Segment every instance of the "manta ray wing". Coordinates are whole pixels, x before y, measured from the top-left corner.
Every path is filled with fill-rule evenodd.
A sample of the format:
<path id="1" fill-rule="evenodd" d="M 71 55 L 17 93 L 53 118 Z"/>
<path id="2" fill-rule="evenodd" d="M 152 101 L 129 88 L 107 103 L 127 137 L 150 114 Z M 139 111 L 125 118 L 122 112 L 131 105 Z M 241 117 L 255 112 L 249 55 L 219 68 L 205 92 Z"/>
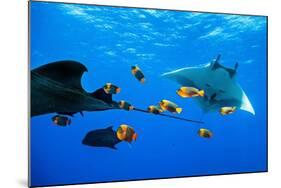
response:
<path id="1" fill-rule="evenodd" d="M 200 79 L 204 78 L 206 76 L 205 72 L 206 74 L 207 65 L 205 65 L 201 67 L 190 67 L 182 68 L 177 70 L 162 74 L 162 76 L 171 80 L 178 82 L 180 85 L 192 87 L 198 87 Z"/>
<path id="2" fill-rule="evenodd" d="M 253 107 L 252 106 L 252 105 L 249 100 L 244 91 L 243 92 L 242 99 L 242 103 L 240 109 L 251 113 L 254 115 L 255 115 L 255 111 Z"/>
<path id="3" fill-rule="evenodd" d="M 74 61 L 60 61 L 58 62 L 50 63 L 37 68 L 31 71 L 31 116 L 35 116 L 50 113 L 58 113 L 62 112 L 65 114 L 73 114 L 78 112 L 87 111 L 95 111 L 113 109 L 117 107 L 111 104 L 110 104 L 101 97 L 98 98 L 90 93 L 88 93 L 82 88 L 81 81 L 82 74 L 87 71 L 86 67 L 82 64 L 78 62 Z M 114 102 L 111 100 L 112 104 Z"/>

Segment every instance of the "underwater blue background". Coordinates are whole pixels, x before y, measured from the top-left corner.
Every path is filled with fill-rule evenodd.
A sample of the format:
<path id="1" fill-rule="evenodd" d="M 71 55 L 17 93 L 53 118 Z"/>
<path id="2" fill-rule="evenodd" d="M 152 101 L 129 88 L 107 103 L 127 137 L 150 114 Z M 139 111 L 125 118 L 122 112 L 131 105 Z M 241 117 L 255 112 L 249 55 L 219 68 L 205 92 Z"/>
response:
<path id="1" fill-rule="evenodd" d="M 85 112 L 85 118 L 76 113 L 71 126 L 65 127 L 54 126 L 51 118 L 54 114 L 44 115 L 31 118 L 30 132 L 31 186 L 143 179 L 233 173 L 267 171 L 267 101 L 266 64 L 267 22 L 266 17 L 187 12 L 98 6 L 55 3 L 31 2 L 31 21 L 30 40 L 31 69 L 57 60 L 76 60 L 87 66 L 88 72 L 83 75 L 82 84 L 86 91 L 93 91 L 103 86 L 107 81 L 121 87 L 121 92 L 113 97 L 115 101 L 125 100 L 142 109 L 163 99 L 168 99 L 183 107 L 183 112 L 177 116 L 198 120 L 202 119 L 206 124 L 195 124 L 145 113 L 114 110 L 99 112 Z M 179 86 L 174 82 L 160 78 L 162 73 L 190 66 L 197 66 L 209 62 L 219 54 L 222 54 L 221 64 L 233 68 L 235 61 L 239 63 L 237 79 L 254 107 L 255 115 L 239 110 L 228 116 L 222 116 L 218 113 L 203 113 L 194 99 L 182 99 L 174 93 Z M 118 150 L 103 148 L 95 148 L 82 145 L 82 140 L 89 131 L 110 126 L 116 130 L 119 125 L 124 123 L 133 126 L 139 137 L 132 145 L 121 143 L 117 145 Z M 146 77 L 145 85 L 140 83 L 131 75 L 131 66 L 136 64 L 142 69 Z M 212 139 L 205 139 L 198 136 L 197 132 L 200 127 L 210 129 L 214 135 Z"/>

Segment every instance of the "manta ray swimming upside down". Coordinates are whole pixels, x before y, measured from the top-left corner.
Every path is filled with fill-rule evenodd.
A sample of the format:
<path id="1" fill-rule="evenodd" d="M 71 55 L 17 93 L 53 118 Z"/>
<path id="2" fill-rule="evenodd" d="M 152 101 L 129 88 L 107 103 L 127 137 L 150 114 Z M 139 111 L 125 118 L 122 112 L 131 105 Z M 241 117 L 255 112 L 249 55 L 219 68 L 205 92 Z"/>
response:
<path id="1" fill-rule="evenodd" d="M 198 100 L 200 106 L 204 112 L 219 111 L 227 107 L 233 107 L 233 109 L 240 109 L 249 112 L 254 115 L 255 115 L 254 109 L 245 93 L 241 87 L 236 81 L 236 76 L 238 65 L 238 63 L 236 63 L 233 69 L 225 67 L 219 63 L 221 55 L 218 55 L 216 59 L 205 65 L 196 67 L 189 67 L 176 70 L 171 72 L 165 73 L 162 76 L 171 80 L 175 81 L 182 86 L 189 87 L 193 87 L 204 91 L 204 97 L 197 97 L 196 100 Z"/>

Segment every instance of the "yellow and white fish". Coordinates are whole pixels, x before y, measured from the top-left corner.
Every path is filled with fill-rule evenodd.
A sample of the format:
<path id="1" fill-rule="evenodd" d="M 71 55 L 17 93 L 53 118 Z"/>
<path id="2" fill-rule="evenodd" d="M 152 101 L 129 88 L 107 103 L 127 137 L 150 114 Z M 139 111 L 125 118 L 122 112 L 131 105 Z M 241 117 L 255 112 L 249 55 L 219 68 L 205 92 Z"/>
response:
<path id="1" fill-rule="evenodd" d="M 133 128 L 127 125 L 123 124 L 118 128 L 116 133 L 119 140 L 126 141 L 130 143 L 134 140 L 135 142 L 136 140 L 138 135 L 135 132 Z"/>
<path id="2" fill-rule="evenodd" d="M 178 105 L 168 100 L 161 100 L 159 104 L 162 110 L 165 111 L 163 110 L 168 111 L 174 113 L 180 113 L 182 112 L 182 108 L 178 107 Z"/>
<path id="3" fill-rule="evenodd" d="M 148 111 L 151 113 L 155 114 L 159 114 L 164 111 L 158 106 L 157 106 L 152 105 L 148 107 Z"/>
<path id="4" fill-rule="evenodd" d="M 104 87 L 103 86 L 104 91 L 108 94 L 116 94 L 120 92 L 121 90 L 121 88 L 117 87 L 119 86 L 114 85 L 111 83 L 106 83 Z"/>
<path id="5" fill-rule="evenodd" d="M 204 90 L 200 90 L 196 88 L 192 87 L 182 87 L 175 92 L 180 96 L 184 98 L 195 97 L 199 96 L 203 97 L 204 95 Z"/>
<path id="6" fill-rule="evenodd" d="M 131 67 L 131 71 L 133 75 L 134 75 L 136 79 L 140 81 L 142 83 L 146 82 L 145 81 L 145 78 L 143 73 L 140 68 L 136 65 L 135 65 Z"/>
<path id="7" fill-rule="evenodd" d="M 223 107 L 220 109 L 220 113 L 223 115 L 228 115 L 233 113 L 236 109 L 235 105 L 234 107 Z"/>

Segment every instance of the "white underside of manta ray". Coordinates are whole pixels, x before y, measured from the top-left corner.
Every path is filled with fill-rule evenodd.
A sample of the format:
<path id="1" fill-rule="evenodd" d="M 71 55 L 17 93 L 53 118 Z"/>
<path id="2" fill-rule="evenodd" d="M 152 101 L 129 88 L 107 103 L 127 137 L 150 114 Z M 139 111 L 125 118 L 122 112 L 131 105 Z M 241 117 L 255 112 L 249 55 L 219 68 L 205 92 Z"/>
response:
<path id="1" fill-rule="evenodd" d="M 199 101 L 200 106 L 205 112 L 214 111 L 219 111 L 223 107 L 235 107 L 240 109 L 251 113 L 255 116 L 255 112 L 248 98 L 245 93 L 241 87 L 236 81 L 236 72 L 238 65 L 236 62 L 234 69 L 227 68 L 219 64 L 220 54 L 217 58 L 210 63 L 199 67 L 189 67 L 176 70 L 171 72 L 165 73 L 162 76 L 177 82 L 182 86 L 193 87 L 204 91 L 205 93 L 204 97 L 196 97 L 195 99 Z"/>

